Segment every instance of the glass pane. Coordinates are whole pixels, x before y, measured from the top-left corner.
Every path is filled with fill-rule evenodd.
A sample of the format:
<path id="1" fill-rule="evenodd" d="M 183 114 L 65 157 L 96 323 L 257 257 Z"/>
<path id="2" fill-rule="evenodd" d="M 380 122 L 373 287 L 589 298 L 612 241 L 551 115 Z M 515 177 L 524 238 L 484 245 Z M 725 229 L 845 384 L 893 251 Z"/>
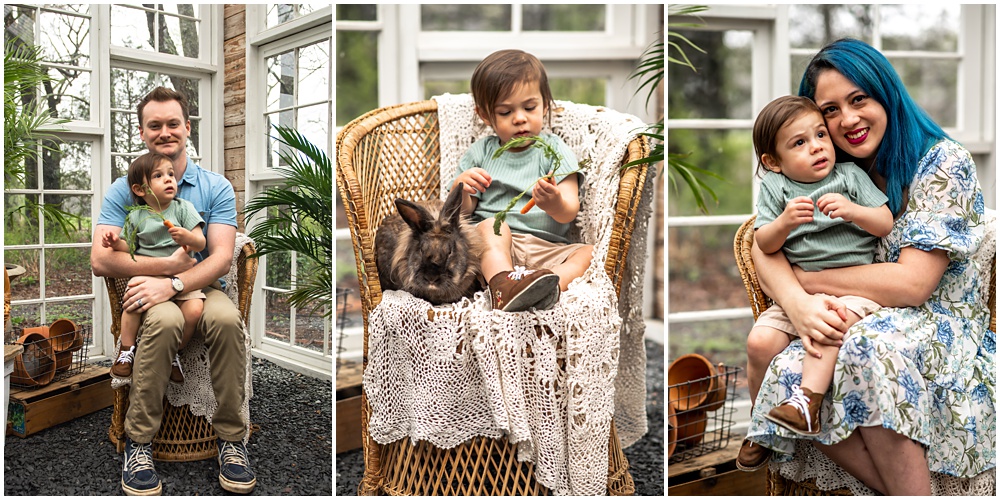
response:
<path id="1" fill-rule="evenodd" d="M 46 298 L 92 294 L 92 273 L 89 262 L 90 248 L 58 248 L 45 250 L 46 268 Z M 47 311 L 48 319 L 57 319 L 64 316 L 53 316 L 51 311 Z M 91 313 L 88 305 L 87 313 Z"/>
<path id="2" fill-rule="evenodd" d="M 119 156 L 113 156 L 112 179 L 118 179 L 118 178 L 126 175 L 129 166 L 131 162 L 137 156 L 129 156 L 125 157 Z"/>
<path id="3" fill-rule="evenodd" d="M 191 131 L 187 140 L 186 149 L 187 155 L 193 159 L 200 158 L 200 137 L 201 139 L 200 129 L 201 119 L 191 119 Z"/>
<path id="4" fill-rule="evenodd" d="M 5 260 L 5 264 L 13 264 L 24 268 L 24 273 L 18 277 L 11 279 L 11 294 L 12 300 L 22 300 L 37 299 L 41 298 L 39 283 L 40 276 L 39 272 L 40 268 L 40 250 L 15 250 L 5 249 L 4 254 Z"/>
<path id="5" fill-rule="evenodd" d="M 136 113 L 112 112 L 112 151 L 126 153 L 144 151 L 146 147 L 140 136 L 138 128 L 138 117 Z"/>
<path id="6" fill-rule="evenodd" d="M 961 9 L 960 4 L 934 5 L 884 5 L 880 7 L 881 24 L 880 29 L 883 50 L 915 50 L 957 52 Z"/>
<path id="7" fill-rule="evenodd" d="M 470 93 L 470 80 L 465 80 L 429 80 L 424 82 L 424 95 L 425 99 L 429 99 L 434 96 L 442 95 L 446 93 L 457 94 Z"/>
<path id="8" fill-rule="evenodd" d="M 523 31 L 605 31 L 605 17 L 606 7 L 602 4 L 572 5 L 548 5 L 526 4 L 522 6 Z"/>
<path id="9" fill-rule="evenodd" d="M 90 190 L 92 186 L 91 182 L 92 154 L 92 146 L 91 142 L 75 141 L 65 141 L 58 144 L 58 152 L 46 151 L 43 165 L 44 189 L 73 190 Z"/>
<path id="10" fill-rule="evenodd" d="M 267 72 L 267 111 L 272 111 L 283 108 L 294 106 L 295 102 L 295 81 L 296 63 L 294 50 L 266 58 Z"/>
<path id="11" fill-rule="evenodd" d="M 190 19 L 159 15 L 160 27 L 160 35 L 159 52 L 194 58 L 199 57 L 199 45 L 198 22 Z M 178 4 L 178 9 L 182 14 L 193 15 L 192 5 Z"/>
<path id="12" fill-rule="evenodd" d="M 67 217 L 63 219 L 64 225 L 57 219 L 53 217 L 46 217 L 45 226 L 45 240 L 46 244 L 69 243 L 89 243 L 91 239 L 91 195 L 60 195 L 46 194 L 44 198 L 45 203 L 54 205 L 65 212 L 78 217 Z M 89 255 L 81 261 L 89 267 Z"/>
<path id="13" fill-rule="evenodd" d="M 789 94 L 797 95 L 801 80 L 804 75 L 806 68 L 811 60 L 815 53 L 805 56 L 791 56 L 790 71 L 790 83 Z M 818 48 L 816 52 L 818 53 Z"/>
<path id="14" fill-rule="evenodd" d="M 45 61 L 73 66 L 90 67 L 90 48 L 89 33 L 91 24 L 89 19 L 46 12 L 41 12 L 40 17 L 41 41 Z"/>
<path id="15" fill-rule="evenodd" d="M 739 225 L 701 227 L 677 226 L 669 227 L 669 247 L 667 251 L 669 262 L 669 303 L 671 312 L 695 311 L 742 307 L 748 307 L 747 296 L 733 254 L 733 240 Z"/>
<path id="16" fill-rule="evenodd" d="M 287 295 L 269 290 L 265 290 L 265 305 L 266 309 L 265 332 L 266 337 L 283 342 L 289 342 L 290 336 L 290 307 L 287 302 Z"/>
<path id="17" fill-rule="evenodd" d="M 44 7 L 59 10 L 78 13 L 83 14 L 89 14 L 89 5 L 85 4 L 44 4 Z"/>
<path id="18" fill-rule="evenodd" d="M 747 214 L 753 212 L 752 189 L 752 174 L 755 170 L 751 130 L 702 130 L 680 129 L 675 127 L 670 129 L 667 140 L 669 153 L 688 155 L 683 161 L 721 176 L 724 180 L 707 177 L 701 178 L 712 188 L 719 200 L 717 205 L 706 193 L 706 201 L 711 215 Z M 701 215 L 686 183 L 678 180 L 676 187 L 671 186 L 668 196 L 669 216 L 680 216 Z"/>
<path id="19" fill-rule="evenodd" d="M 298 98 L 299 105 L 330 100 L 330 48 L 331 40 L 327 39 L 314 44 L 303 47 L 298 50 L 299 60 L 298 59 L 299 84 L 300 92 Z"/>
<path id="20" fill-rule="evenodd" d="M 135 111 L 139 101 L 159 84 L 157 74 L 141 71 L 112 68 L 111 77 L 111 106 L 117 108 Z M 137 117 L 134 122 L 138 124 Z"/>
<path id="21" fill-rule="evenodd" d="M 819 49 L 828 43 L 843 37 L 853 37 L 871 43 L 874 20 L 874 6 L 853 4 L 843 5 L 791 5 L 789 9 L 789 40 L 792 48 L 812 48 Z"/>
<path id="22" fill-rule="evenodd" d="M 4 241 L 5 246 L 39 244 L 39 215 L 37 209 L 29 209 L 25 206 L 29 201 L 37 206 L 38 194 L 16 194 L 4 193 L 5 210 Z"/>
<path id="23" fill-rule="evenodd" d="M 723 363 L 727 366 L 736 366 L 744 368 L 739 372 L 737 386 L 746 387 L 740 382 L 745 382 L 746 356 L 746 341 L 748 333 L 753 325 L 753 317 L 742 319 L 701 321 L 690 323 L 670 323 L 669 328 L 669 349 L 667 356 L 670 361 L 687 353 L 698 353 L 704 355 L 714 363 Z M 744 306 L 749 306 L 744 293 Z"/>
<path id="24" fill-rule="evenodd" d="M 20 329 L 42 325 L 41 316 L 41 306 L 38 304 L 12 304 L 11 309 L 11 320 L 12 326 L 16 329 Z M 12 280 L 12 291 L 14 284 Z M 21 278 L 17 278 L 19 281 Z"/>
<path id="25" fill-rule="evenodd" d="M 899 74 L 909 93 L 920 106 L 927 111 L 938 124 L 944 127 L 954 127 L 957 123 L 957 105 L 959 66 L 958 60 L 917 59 L 909 58 L 891 58 L 890 61 Z"/>
<path id="26" fill-rule="evenodd" d="M 17 38 L 28 43 L 35 43 L 34 34 L 35 25 L 38 13 L 36 9 L 28 7 L 21 7 L 4 5 L 5 35 L 5 42 L 9 42 Z"/>
<path id="27" fill-rule="evenodd" d="M 323 317 L 320 309 L 318 309 L 312 314 L 310 309 L 296 309 L 296 345 L 303 347 L 316 352 L 323 352 L 324 340 L 329 330 L 326 326 L 327 322 Z"/>
<path id="28" fill-rule="evenodd" d="M 317 6 L 306 4 L 269 4 L 267 10 L 267 27 L 272 27 L 292 20 L 307 14 L 316 10 Z"/>
<path id="29" fill-rule="evenodd" d="M 76 300 L 64 302 L 52 303 L 46 305 L 46 321 L 50 324 L 56 320 L 64 318 L 72 320 L 80 327 L 87 326 L 92 326 L 93 320 L 93 299 L 86 299 L 84 300 Z M 78 294 L 90 294 L 91 281 L 87 278 L 86 283 L 86 290 L 81 283 L 75 290 L 79 292 Z M 61 295 L 71 295 L 69 293 Z"/>
<path id="30" fill-rule="evenodd" d="M 338 4 L 336 7 L 336 20 L 364 21 L 377 21 L 377 9 L 376 5 L 352 5 Z"/>
<path id="31" fill-rule="evenodd" d="M 348 31 L 338 31 L 336 44 L 337 52 L 336 75 L 337 125 L 342 126 L 368 111 L 378 108 L 378 71 L 377 66 L 378 32 Z"/>
<path id="32" fill-rule="evenodd" d="M 47 72 L 51 80 L 46 86 L 47 89 L 51 85 L 52 91 L 46 94 L 47 108 L 55 117 L 76 120 L 88 121 L 90 117 L 90 86 L 92 75 L 89 71 L 72 70 L 61 68 L 49 68 Z"/>
<path id="33" fill-rule="evenodd" d="M 152 13 L 148 13 L 136 9 L 114 5 L 111 9 L 111 26 L 110 33 L 112 45 L 143 50 L 154 50 L 153 41 L 150 32 L 155 29 L 153 25 L 155 18 Z"/>
<path id="34" fill-rule="evenodd" d="M 269 115 L 265 115 L 266 125 L 266 129 L 268 132 L 268 149 L 269 153 L 268 158 L 267 168 L 274 168 L 285 163 L 280 160 L 278 153 L 281 149 L 288 147 L 273 139 L 276 134 L 273 127 L 280 126 L 295 128 L 294 115 L 292 109 L 275 114 Z"/>
<path id="35" fill-rule="evenodd" d="M 511 31 L 511 5 L 421 5 L 421 31 Z"/>
<path id="36" fill-rule="evenodd" d="M 328 104 L 317 105 L 298 109 L 297 128 L 312 144 L 325 151 L 328 150 L 328 144 L 330 135 L 329 130 L 329 108 Z"/>
<path id="37" fill-rule="evenodd" d="M 698 72 L 679 64 L 668 64 L 668 116 L 672 119 L 725 118 L 734 119 L 749 119 L 754 115 L 751 108 L 752 74 L 752 31 L 706 31 L 677 29 L 705 53 L 688 48 L 685 52 Z M 672 50 L 671 56 L 677 57 Z"/>
<path id="38" fill-rule="evenodd" d="M 606 87 L 607 81 L 602 78 L 553 78 L 549 80 L 552 93 L 554 99 L 571 101 L 577 103 L 595 105 L 606 105 Z"/>

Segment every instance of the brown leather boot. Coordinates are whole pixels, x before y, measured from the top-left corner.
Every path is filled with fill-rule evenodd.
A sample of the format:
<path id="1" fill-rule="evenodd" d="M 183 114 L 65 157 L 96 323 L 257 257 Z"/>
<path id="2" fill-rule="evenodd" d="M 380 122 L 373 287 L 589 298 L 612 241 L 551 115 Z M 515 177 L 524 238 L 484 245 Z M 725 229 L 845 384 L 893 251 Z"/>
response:
<path id="1" fill-rule="evenodd" d="M 758 470 L 767 464 L 771 455 L 771 450 L 751 441 L 748 439 L 744 439 L 742 444 L 736 461 L 736 465 L 739 470 L 750 472 Z"/>
<path id="2" fill-rule="evenodd" d="M 529 270 L 521 266 L 515 266 L 515 270 L 501 272 L 492 277 L 489 281 L 489 289 L 493 309 L 509 312 L 525 311 L 533 307 L 540 310 L 550 309 L 558 300 L 560 292 L 559 283 L 559 277 L 550 270 L 545 269 L 537 270 Z"/>
<path id="3" fill-rule="evenodd" d="M 171 372 L 169 377 L 171 382 L 182 384 L 185 380 L 184 376 L 179 359 L 179 355 L 175 355 L 175 357 L 171 365 Z"/>
<path id="4" fill-rule="evenodd" d="M 766 415 L 767 419 L 779 425 L 800 435 L 809 436 L 814 436 L 819 434 L 821 430 L 820 419 L 820 410 L 823 399 L 823 394 L 814 393 L 807 388 L 794 385 L 792 396 L 773 409 Z"/>
<path id="5" fill-rule="evenodd" d="M 114 375 L 118 377 L 126 378 L 131 376 L 136 348 L 135 346 L 126 347 L 122 346 L 120 349 L 117 357 L 110 371 Z"/>

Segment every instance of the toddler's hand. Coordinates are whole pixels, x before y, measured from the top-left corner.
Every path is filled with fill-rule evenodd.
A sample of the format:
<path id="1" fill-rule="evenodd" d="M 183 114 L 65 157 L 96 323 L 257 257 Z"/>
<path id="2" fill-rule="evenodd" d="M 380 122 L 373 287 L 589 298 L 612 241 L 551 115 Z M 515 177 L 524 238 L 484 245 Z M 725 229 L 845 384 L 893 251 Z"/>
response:
<path id="1" fill-rule="evenodd" d="M 102 247 L 107 248 L 113 248 L 115 243 L 120 239 L 118 235 L 113 231 L 106 231 L 102 237 Z"/>
<path id="2" fill-rule="evenodd" d="M 797 227 L 802 224 L 810 222 L 813 220 L 814 209 L 812 200 L 809 197 L 801 196 L 792 199 L 787 203 L 785 209 L 777 218 L 784 219 L 784 223 L 793 227 Z"/>
<path id="3" fill-rule="evenodd" d="M 454 181 L 453 187 L 460 182 L 464 183 L 464 192 L 471 195 L 484 192 L 490 186 L 492 179 L 489 173 L 483 169 L 478 167 L 474 167 L 461 173 Z"/>
<path id="4" fill-rule="evenodd" d="M 167 229 L 173 241 L 182 246 L 187 246 L 193 243 L 191 236 L 192 236 L 192 232 L 184 228 L 175 225 L 173 228 Z"/>
<path id="5" fill-rule="evenodd" d="M 853 203 L 840 193 L 828 193 L 821 196 L 817 201 L 817 208 L 826 215 L 832 218 L 840 218 L 849 222 L 853 222 L 855 217 L 854 209 L 857 205 Z"/>
<path id="6" fill-rule="evenodd" d="M 558 209 L 562 204 L 562 194 L 555 182 L 554 178 L 546 177 L 536 183 L 532 190 L 532 198 L 537 206 L 547 213 L 554 209 Z"/>

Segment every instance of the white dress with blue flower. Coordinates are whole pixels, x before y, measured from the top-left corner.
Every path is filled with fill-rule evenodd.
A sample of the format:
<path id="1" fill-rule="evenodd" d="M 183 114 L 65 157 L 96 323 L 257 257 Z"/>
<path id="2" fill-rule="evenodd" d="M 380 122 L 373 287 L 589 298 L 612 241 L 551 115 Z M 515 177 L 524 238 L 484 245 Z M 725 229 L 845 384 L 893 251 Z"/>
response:
<path id="1" fill-rule="evenodd" d="M 984 238 L 984 202 L 971 155 L 960 144 L 943 139 L 921 159 L 916 177 L 910 187 L 907 210 L 895 223 L 891 234 L 882 239 L 875 259 L 879 262 L 897 262 L 901 248 L 911 246 L 922 250 L 945 249 L 951 261 L 931 298 L 921 307 L 882 308 L 853 326 L 839 353 L 833 381 L 821 408 L 822 433 L 814 439 L 826 445 L 846 439 L 858 426 L 884 426 L 926 445 L 929 470 L 953 476 L 972 477 L 995 466 L 996 423 L 994 397 L 995 332 L 989 330 L 989 310 L 981 294 L 988 283 L 990 271 L 971 258 Z M 791 387 L 801 381 L 804 350 L 800 340 L 796 340 L 770 363 L 755 405 L 748 438 L 775 451 L 774 462 L 790 461 L 798 436 L 764 419 L 769 410 L 791 395 Z"/>

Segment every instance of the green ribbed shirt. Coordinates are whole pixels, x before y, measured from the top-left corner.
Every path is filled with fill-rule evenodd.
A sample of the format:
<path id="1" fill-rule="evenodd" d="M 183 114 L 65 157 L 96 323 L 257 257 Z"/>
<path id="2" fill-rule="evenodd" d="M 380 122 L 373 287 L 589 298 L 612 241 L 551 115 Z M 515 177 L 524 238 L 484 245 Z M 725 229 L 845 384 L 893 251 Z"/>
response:
<path id="1" fill-rule="evenodd" d="M 530 199 L 530 190 L 539 178 L 549 173 L 553 167 L 553 161 L 545 158 L 542 148 L 532 147 L 520 152 L 505 152 L 497 159 L 493 159 L 493 155 L 501 146 L 499 138 L 494 135 L 476 141 L 462 157 L 456 172 L 456 177 L 465 171 L 475 167 L 483 168 L 493 178 L 490 185 L 484 192 L 471 195 L 479 200 L 472 217 L 475 223 L 492 217 L 506 207 L 512 199 L 524 190 L 529 190 L 507 214 L 506 221 L 512 232 L 530 234 L 550 242 L 570 243 L 566 236 L 571 224 L 560 224 L 537 206 L 522 216 L 520 210 Z M 571 149 L 556 135 L 542 133 L 541 137 L 561 154 L 563 159 L 559 169 L 561 173 L 571 172 L 577 169 L 577 160 Z M 557 174 L 554 178 L 558 184 L 566 176 Z M 582 177 L 578 177 L 578 185 L 582 185 Z"/>
<path id="2" fill-rule="evenodd" d="M 800 225 L 791 231 L 782 248 L 789 262 L 798 265 L 807 271 L 867 264 L 872 263 L 878 238 L 855 224 L 839 218 L 832 218 L 814 208 L 813 222 Z M 809 197 L 814 203 L 824 194 L 834 192 L 842 194 L 856 204 L 868 207 L 878 207 L 884 205 L 888 200 L 885 194 L 878 189 L 863 170 L 853 163 L 838 163 L 827 177 L 814 183 L 798 183 L 779 173 L 767 172 L 762 179 L 757 207 L 758 215 L 754 226 L 755 230 L 775 220 L 783 211 L 788 201 L 799 196 Z"/>
<path id="3" fill-rule="evenodd" d="M 136 254 L 153 257 L 166 257 L 172 255 L 179 246 L 170 236 L 169 231 L 160 218 L 143 210 L 135 210 L 128 213 L 126 225 L 138 225 Z M 192 203 L 176 197 L 162 213 L 164 217 L 178 227 L 192 230 L 204 221 Z M 119 236 L 125 238 L 124 228 Z"/>

